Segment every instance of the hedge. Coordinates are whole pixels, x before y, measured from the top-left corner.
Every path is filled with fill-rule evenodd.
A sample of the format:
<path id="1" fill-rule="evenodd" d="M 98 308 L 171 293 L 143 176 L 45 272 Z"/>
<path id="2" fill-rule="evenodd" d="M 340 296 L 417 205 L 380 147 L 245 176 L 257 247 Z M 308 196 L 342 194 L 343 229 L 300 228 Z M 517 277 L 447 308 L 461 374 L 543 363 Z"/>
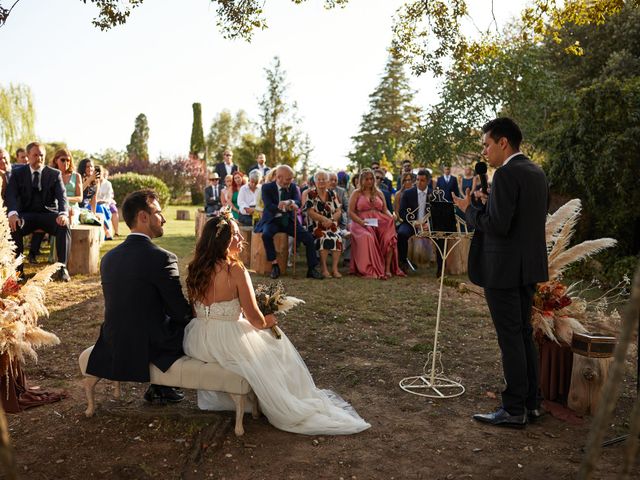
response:
<path id="1" fill-rule="evenodd" d="M 161 180 L 154 176 L 149 175 L 145 175 L 129 172 L 130 173 L 117 174 L 110 176 L 110 180 L 114 189 L 115 199 L 118 205 L 121 206 L 127 194 L 137 190 L 146 189 L 152 189 L 158 194 L 160 203 L 163 209 L 168 205 L 171 196 L 168 186 Z"/>

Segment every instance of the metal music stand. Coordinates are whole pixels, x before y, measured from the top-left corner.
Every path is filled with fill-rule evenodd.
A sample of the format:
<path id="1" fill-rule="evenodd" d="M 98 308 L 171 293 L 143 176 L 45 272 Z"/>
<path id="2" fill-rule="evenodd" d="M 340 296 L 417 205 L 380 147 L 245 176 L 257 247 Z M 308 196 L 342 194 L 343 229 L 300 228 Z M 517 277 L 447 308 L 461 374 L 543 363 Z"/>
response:
<path id="1" fill-rule="evenodd" d="M 428 355 L 421 375 L 403 378 L 398 385 L 404 390 L 415 395 L 437 399 L 458 397 L 465 392 L 465 388 L 459 381 L 448 378 L 444 375 L 444 370 L 441 355 L 437 348 L 440 322 L 444 275 L 444 266 L 447 258 L 453 249 L 465 238 L 473 237 L 473 232 L 468 232 L 465 221 L 455 213 L 455 225 L 456 231 L 452 232 L 438 231 L 431 231 L 431 213 L 428 207 L 425 216 L 420 219 L 416 219 L 417 210 L 408 210 L 407 220 L 413 227 L 417 237 L 429 238 L 441 254 L 443 265 L 440 281 L 434 337 L 433 350 Z M 442 249 L 436 240 L 444 240 Z M 427 370 L 430 363 L 430 371 Z"/>

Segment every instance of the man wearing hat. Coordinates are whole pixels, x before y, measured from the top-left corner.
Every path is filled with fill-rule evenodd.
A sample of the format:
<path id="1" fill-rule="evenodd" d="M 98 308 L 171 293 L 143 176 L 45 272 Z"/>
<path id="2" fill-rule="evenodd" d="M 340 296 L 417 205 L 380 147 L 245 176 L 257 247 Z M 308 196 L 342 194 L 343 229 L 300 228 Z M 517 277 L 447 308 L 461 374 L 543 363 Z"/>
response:
<path id="1" fill-rule="evenodd" d="M 209 174 L 208 179 L 210 184 L 204 189 L 205 201 L 205 211 L 207 215 L 214 215 L 218 213 L 222 206 L 221 201 L 221 190 L 219 184 L 219 177 L 218 173 L 214 172 Z"/>

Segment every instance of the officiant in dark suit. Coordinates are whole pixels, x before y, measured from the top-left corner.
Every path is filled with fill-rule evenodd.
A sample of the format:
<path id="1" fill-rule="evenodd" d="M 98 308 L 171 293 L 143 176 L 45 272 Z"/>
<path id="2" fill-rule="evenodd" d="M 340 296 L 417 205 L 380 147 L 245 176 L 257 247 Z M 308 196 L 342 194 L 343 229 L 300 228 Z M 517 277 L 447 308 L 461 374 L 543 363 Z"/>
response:
<path id="1" fill-rule="evenodd" d="M 468 267 L 470 280 L 483 288 L 494 325 L 502 355 L 502 362 L 506 387 L 502 394 L 502 407 L 495 412 L 473 415 L 475 420 L 493 425 L 523 428 L 528 421 L 535 421 L 540 415 L 538 357 L 530 321 L 533 298 L 537 283 L 548 280 L 548 273 L 545 228 L 548 205 L 548 184 L 544 172 L 519 151 L 522 134 L 517 124 L 509 118 L 503 117 L 492 120 L 483 126 L 483 153 L 492 167 L 497 168 L 488 197 L 480 192 L 477 196 L 486 203 L 475 206 L 470 204 L 470 192 L 464 198 L 454 197 L 455 204 L 465 213 L 467 223 L 476 230 L 470 249 Z"/>
<path id="2" fill-rule="evenodd" d="M 65 189 L 60 171 L 45 165 L 45 148 L 37 142 L 32 142 L 27 146 L 28 166 L 13 170 L 6 191 L 6 196 L 9 224 L 16 247 L 16 256 L 23 253 L 23 237 L 28 235 L 40 229 L 56 237 L 57 260 L 66 266 L 71 242 L 71 234 L 69 229 L 68 204 Z M 70 277 L 65 266 L 56 275 L 58 280 L 69 281 Z"/>
<path id="3" fill-rule="evenodd" d="M 430 197 L 433 191 L 429 172 L 425 168 L 418 171 L 415 186 L 406 190 L 402 195 L 400 202 L 399 215 L 401 223 L 397 226 L 399 266 L 406 273 L 408 266 L 407 259 L 409 239 L 416 234 L 414 227 L 410 222 L 407 217 L 410 212 L 413 216 L 412 221 L 420 222 L 426 214 L 429 207 Z"/>
<path id="4" fill-rule="evenodd" d="M 297 240 L 305 245 L 308 271 L 306 277 L 317 279 L 323 278 L 317 267 L 319 263 L 314 243 L 314 237 L 298 223 L 296 213 L 300 206 L 300 197 L 296 185 L 292 183 L 294 172 L 289 166 L 283 165 L 276 169 L 276 180 L 263 185 L 261 191 L 264 207 L 262 217 L 255 228 L 255 232 L 261 232 L 267 259 L 272 263 L 272 270 L 270 276 L 274 279 L 279 277 L 281 272 L 276 259 L 276 254 L 273 237 L 278 233 L 285 232 L 290 236 L 294 236 L 294 227 L 296 231 Z"/>
<path id="5" fill-rule="evenodd" d="M 102 259 L 100 268 L 105 307 L 104 319 L 98 339 L 89 357 L 87 373 L 96 377 L 119 381 L 149 382 L 149 364 L 152 363 L 164 372 L 168 370 L 174 362 L 184 355 L 182 344 L 184 329 L 191 319 L 192 309 L 182 293 L 176 255 L 155 245 L 151 239 L 163 236 L 163 226 L 166 221 L 162 214 L 157 194 L 149 189 L 130 193 L 122 204 L 123 217 L 132 232 L 122 244 L 109 251 Z M 144 396 L 145 400 L 153 403 L 180 402 L 185 395 L 173 388 L 151 384 Z"/>

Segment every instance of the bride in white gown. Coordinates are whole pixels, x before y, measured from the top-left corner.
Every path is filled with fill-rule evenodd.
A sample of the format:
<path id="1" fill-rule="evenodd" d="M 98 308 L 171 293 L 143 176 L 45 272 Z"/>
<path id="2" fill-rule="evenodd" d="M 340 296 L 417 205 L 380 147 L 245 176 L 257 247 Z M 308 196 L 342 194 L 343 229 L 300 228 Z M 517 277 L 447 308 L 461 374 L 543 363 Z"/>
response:
<path id="1" fill-rule="evenodd" d="M 215 360 L 225 368 L 242 376 L 248 381 L 257 397 L 262 411 L 273 426 L 282 430 L 304 434 L 354 434 L 370 427 L 349 404 L 332 391 L 317 389 L 304 361 L 283 332 L 282 339 L 276 339 L 268 329 L 277 322 L 273 315 L 263 316 L 258 308 L 249 273 L 236 259 L 242 247 L 243 238 L 235 221 L 225 216 L 218 216 L 208 221 L 197 244 L 194 258 L 188 266 L 187 285 L 189 296 L 195 307 L 196 316 L 185 329 L 184 350 L 188 356 L 207 362 Z M 198 405 L 201 409 L 218 410 L 233 410 L 233 403 L 226 393 L 198 391 Z"/>

